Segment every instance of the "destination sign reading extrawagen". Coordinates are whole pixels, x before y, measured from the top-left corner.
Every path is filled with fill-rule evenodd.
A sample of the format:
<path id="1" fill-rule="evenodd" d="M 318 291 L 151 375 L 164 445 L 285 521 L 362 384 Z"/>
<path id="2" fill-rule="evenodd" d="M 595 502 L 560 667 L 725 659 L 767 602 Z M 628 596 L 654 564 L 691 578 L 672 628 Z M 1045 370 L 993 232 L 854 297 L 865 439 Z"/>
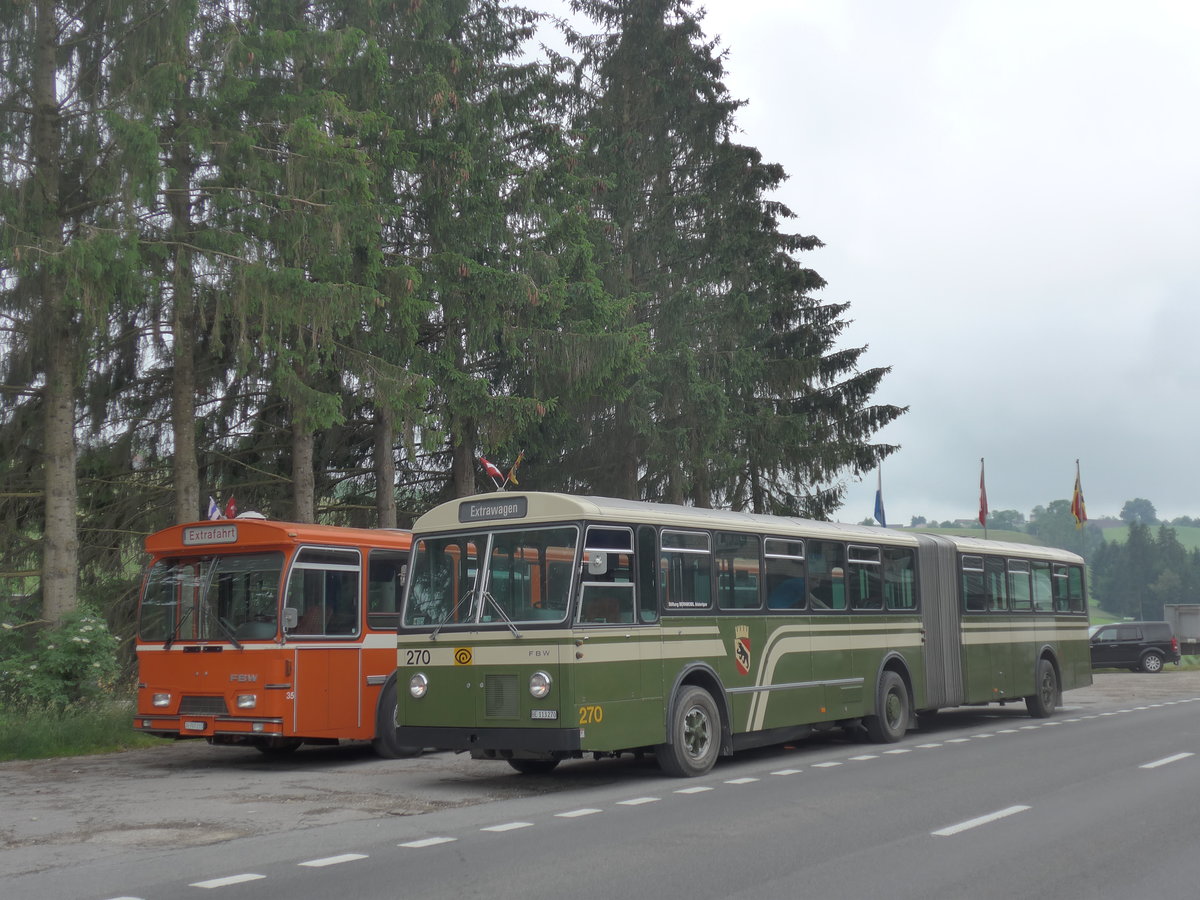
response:
<path id="1" fill-rule="evenodd" d="M 459 522 L 466 523 L 486 520 L 509 519 L 519 519 L 527 516 L 528 502 L 526 497 L 520 496 L 500 500 L 472 501 L 468 500 L 461 503 L 459 507 Z"/>
<path id="2" fill-rule="evenodd" d="M 238 539 L 237 525 L 233 524 L 191 526 L 184 529 L 182 537 L 182 545 L 187 546 L 210 544 L 236 543 Z"/>

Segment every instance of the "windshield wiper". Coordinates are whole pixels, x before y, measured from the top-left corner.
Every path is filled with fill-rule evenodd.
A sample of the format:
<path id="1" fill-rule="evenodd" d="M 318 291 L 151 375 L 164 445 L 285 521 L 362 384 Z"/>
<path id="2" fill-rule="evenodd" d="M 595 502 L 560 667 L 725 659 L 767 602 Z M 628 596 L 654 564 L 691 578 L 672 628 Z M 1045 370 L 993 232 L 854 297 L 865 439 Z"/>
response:
<path id="1" fill-rule="evenodd" d="M 443 626 L 447 624 L 451 619 L 455 617 L 464 600 L 467 600 L 473 597 L 474 587 L 465 592 L 447 612 L 437 624 L 430 635 L 430 640 L 435 640 Z"/>
<path id="2" fill-rule="evenodd" d="M 493 608 L 499 613 L 500 617 L 507 625 L 515 637 L 522 638 L 523 636 L 500 604 L 489 591 L 484 591 L 483 596 L 485 603 L 490 603 Z"/>
<path id="3" fill-rule="evenodd" d="M 163 645 L 163 650 L 169 650 L 178 636 L 181 628 L 193 611 L 194 607 L 187 607 L 169 636 L 165 641 Z"/>

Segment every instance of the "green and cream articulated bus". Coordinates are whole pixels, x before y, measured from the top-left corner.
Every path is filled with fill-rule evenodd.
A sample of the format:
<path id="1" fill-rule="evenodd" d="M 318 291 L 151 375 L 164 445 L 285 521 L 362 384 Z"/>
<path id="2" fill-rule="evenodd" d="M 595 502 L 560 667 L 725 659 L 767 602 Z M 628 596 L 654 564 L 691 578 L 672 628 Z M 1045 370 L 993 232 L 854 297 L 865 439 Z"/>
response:
<path id="1" fill-rule="evenodd" d="M 1083 559 L 1049 548 L 732 512 L 558 494 L 501 492 L 444 503 L 417 521 L 398 643 L 398 744 L 470 751 L 475 758 L 506 760 L 521 773 L 547 772 L 566 758 L 652 751 L 664 771 L 681 777 L 705 774 L 719 757 L 740 749 L 794 740 L 821 728 L 864 729 L 876 742 L 898 741 L 920 712 L 964 705 L 1023 700 L 1034 717 L 1050 716 L 1065 690 L 1091 683 Z"/>

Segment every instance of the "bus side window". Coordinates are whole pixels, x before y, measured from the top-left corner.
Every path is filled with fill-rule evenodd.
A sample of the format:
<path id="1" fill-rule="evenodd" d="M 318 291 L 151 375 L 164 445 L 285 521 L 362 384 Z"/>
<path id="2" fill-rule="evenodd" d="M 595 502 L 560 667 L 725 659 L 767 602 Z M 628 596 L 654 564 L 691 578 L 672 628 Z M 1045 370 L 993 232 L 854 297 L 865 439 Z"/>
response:
<path id="1" fill-rule="evenodd" d="M 979 556 L 961 556 L 961 585 L 963 609 L 968 612 L 983 612 L 987 610 L 987 596 L 983 558 Z"/>
<path id="2" fill-rule="evenodd" d="M 1004 560 L 988 557 L 984 561 L 985 585 L 989 611 L 1007 611 L 1007 603 L 1005 587 L 1006 576 Z"/>
<path id="3" fill-rule="evenodd" d="M 368 561 L 368 621 L 372 628 L 393 630 L 398 626 L 399 607 L 407 566 L 408 554 L 400 551 L 375 549 L 370 551 Z"/>
<path id="4" fill-rule="evenodd" d="M 764 545 L 765 558 L 764 565 L 768 609 L 779 610 L 804 609 L 806 605 L 804 551 L 804 541 L 767 538 Z"/>
<path id="5" fill-rule="evenodd" d="M 849 552 L 847 587 L 850 593 L 851 607 L 857 610 L 882 610 L 883 606 L 882 562 L 880 548 L 850 545 Z"/>
<path id="6" fill-rule="evenodd" d="M 809 603 L 814 610 L 846 610 L 846 593 L 844 579 L 844 547 L 840 543 L 824 541 L 809 541 L 807 559 Z"/>
<path id="7" fill-rule="evenodd" d="M 298 611 L 298 623 L 292 634 L 312 636 L 357 634 L 360 604 L 359 552 L 320 548 L 304 548 L 299 552 L 288 581 L 285 605 Z"/>
<path id="8" fill-rule="evenodd" d="M 915 555 L 910 548 L 884 548 L 883 553 L 884 577 L 884 593 L 885 605 L 888 610 L 896 610 L 911 611 L 917 608 L 916 596 Z"/>
<path id="9" fill-rule="evenodd" d="M 1045 562 L 1033 561 L 1032 566 L 1033 596 L 1033 603 L 1035 611 L 1042 612 L 1050 612 L 1053 607 L 1053 601 L 1051 585 L 1050 564 Z"/>
<path id="10" fill-rule="evenodd" d="M 654 527 L 647 525 L 638 526 L 636 559 L 637 573 L 637 589 L 640 600 L 638 617 L 642 622 L 649 623 L 658 621 L 659 613 L 657 602 L 657 537 Z"/>
<path id="11" fill-rule="evenodd" d="M 1010 560 L 1007 561 L 1007 585 L 1010 608 L 1015 611 L 1029 612 L 1032 608 L 1030 581 L 1030 562 L 1023 560 Z"/>
<path id="12" fill-rule="evenodd" d="M 725 610 L 759 609 L 761 603 L 759 587 L 760 583 L 760 568 L 758 537 L 753 535 L 717 532 L 716 537 L 716 550 L 715 554 L 718 573 L 717 591 L 719 608 Z"/>

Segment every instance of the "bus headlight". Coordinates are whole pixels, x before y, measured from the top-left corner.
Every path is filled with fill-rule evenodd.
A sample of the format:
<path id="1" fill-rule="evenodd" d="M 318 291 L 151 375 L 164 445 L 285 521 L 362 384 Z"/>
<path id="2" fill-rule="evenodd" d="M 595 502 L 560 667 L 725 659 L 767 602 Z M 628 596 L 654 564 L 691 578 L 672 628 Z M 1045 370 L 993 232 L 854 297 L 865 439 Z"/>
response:
<path id="1" fill-rule="evenodd" d="M 238 709 L 254 709 L 257 704 L 257 695 L 253 694 L 240 694 L 236 696 L 236 705 Z"/>
<path id="2" fill-rule="evenodd" d="M 170 705 L 171 699 L 170 693 L 155 693 L 152 697 L 152 705 L 155 707 L 166 707 Z"/>
<path id="3" fill-rule="evenodd" d="M 428 679 L 424 674 L 420 673 L 413 674 L 409 681 L 409 690 L 412 697 L 416 699 L 421 699 L 426 695 L 428 688 Z"/>
<path id="4" fill-rule="evenodd" d="M 530 675 L 529 690 L 532 697 L 539 700 L 545 698 L 549 693 L 551 688 L 552 680 L 550 675 L 543 671 L 538 671 Z"/>

